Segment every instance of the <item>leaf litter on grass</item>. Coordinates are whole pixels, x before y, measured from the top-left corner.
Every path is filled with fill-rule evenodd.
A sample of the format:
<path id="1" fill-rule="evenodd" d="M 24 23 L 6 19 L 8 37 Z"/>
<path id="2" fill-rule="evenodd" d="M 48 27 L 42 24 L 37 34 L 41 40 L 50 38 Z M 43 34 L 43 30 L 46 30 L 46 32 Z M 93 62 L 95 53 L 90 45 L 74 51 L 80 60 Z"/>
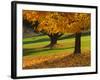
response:
<path id="1" fill-rule="evenodd" d="M 33 56 L 35 57 L 31 56 L 24 56 L 23 59 L 23 69 L 34 69 L 49 68 L 55 68 L 70 67 L 77 67 L 86 66 L 90 66 L 91 62 L 90 50 L 89 52 L 89 50 L 85 50 L 84 52 L 83 50 L 81 54 L 76 54 L 70 53 L 66 52 L 68 53 L 64 52 L 60 53 L 47 56 L 46 55 L 44 56 Z"/>

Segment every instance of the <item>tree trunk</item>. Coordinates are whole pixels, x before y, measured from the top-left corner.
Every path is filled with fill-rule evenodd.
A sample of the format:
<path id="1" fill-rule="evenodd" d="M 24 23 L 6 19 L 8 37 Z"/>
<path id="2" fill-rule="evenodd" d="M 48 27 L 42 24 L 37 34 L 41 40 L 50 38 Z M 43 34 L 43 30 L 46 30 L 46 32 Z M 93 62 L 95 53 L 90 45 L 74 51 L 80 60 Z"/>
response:
<path id="1" fill-rule="evenodd" d="M 74 53 L 76 54 L 80 54 L 81 52 L 81 31 L 80 33 L 76 33 L 75 36 L 75 49 Z"/>
<path id="2" fill-rule="evenodd" d="M 44 47 L 48 47 L 53 48 L 57 43 L 57 38 L 56 38 L 53 36 L 49 36 L 50 38 L 50 44 Z"/>
<path id="3" fill-rule="evenodd" d="M 60 34 L 56 33 L 52 35 L 48 34 L 47 35 L 49 36 L 50 40 L 50 44 L 44 47 L 48 47 L 52 48 L 56 46 L 57 44 L 57 42 L 58 38 L 62 36 L 64 34 Z"/>
<path id="4" fill-rule="evenodd" d="M 51 40 L 50 45 L 51 48 L 55 45 L 57 44 L 57 38 L 55 37 L 50 37 Z"/>

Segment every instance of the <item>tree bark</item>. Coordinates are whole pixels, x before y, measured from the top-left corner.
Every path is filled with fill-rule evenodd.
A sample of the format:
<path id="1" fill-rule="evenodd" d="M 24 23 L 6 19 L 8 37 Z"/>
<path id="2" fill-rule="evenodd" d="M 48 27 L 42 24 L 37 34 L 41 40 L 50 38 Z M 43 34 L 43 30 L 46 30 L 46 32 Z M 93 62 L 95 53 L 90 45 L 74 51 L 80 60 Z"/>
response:
<path id="1" fill-rule="evenodd" d="M 57 44 L 57 38 L 55 37 L 50 37 L 51 43 L 50 41 L 50 46 L 51 48 L 55 45 Z"/>
<path id="2" fill-rule="evenodd" d="M 81 54 L 81 31 L 80 33 L 76 33 L 75 36 L 75 49 L 74 53 L 77 54 Z"/>
<path id="3" fill-rule="evenodd" d="M 57 43 L 58 38 L 62 36 L 64 34 L 59 34 L 57 33 L 53 35 L 48 35 L 50 39 L 50 44 L 44 47 L 48 47 L 53 48 Z"/>
<path id="4" fill-rule="evenodd" d="M 56 38 L 53 36 L 49 36 L 50 38 L 50 44 L 44 47 L 48 47 L 53 48 L 57 43 L 57 38 Z"/>

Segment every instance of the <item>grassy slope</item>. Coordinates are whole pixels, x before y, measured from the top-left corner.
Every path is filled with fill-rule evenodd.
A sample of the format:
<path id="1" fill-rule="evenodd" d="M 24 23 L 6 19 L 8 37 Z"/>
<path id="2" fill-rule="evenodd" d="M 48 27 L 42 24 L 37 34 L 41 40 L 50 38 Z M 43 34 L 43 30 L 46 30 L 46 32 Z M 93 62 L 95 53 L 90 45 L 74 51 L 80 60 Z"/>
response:
<path id="1" fill-rule="evenodd" d="M 58 48 L 55 48 L 51 50 L 52 49 L 46 48 L 42 48 L 45 46 L 49 44 L 49 42 L 50 42 L 48 37 L 46 36 L 37 36 L 39 37 L 26 38 L 23 40 L 24 46 L 23 44 L 24 51 L 23 49 L 24 53 L 23 55 L 26 56 L 30 56 L 28 55 L 32 56 L 30 55 L 35 56 L 39 56 L 48 55 L 57 54 L 63 52 L 71 52 L 72 53 L 74 49 L 74 38 L 59 40 L 58 39 L 58 44 L 59 44 Z M 82 41 L 82 50 L 89 49 L 90 49 L 90 36 L 83 36 L 82 39 L 81 43 Z"/>
<path id="2" fill-rule="evenodd" d="M 73 54 L 74 48 L 74 38 L 65 39 L 67 38 L 65 38 L 61 40 L 58 40 L 59 47 L 58 45 L 57 48 L 52 49 L 52 50 L 48 48 L 42 48 L 45 46 L 49 44 L 49 42 L 50 42 L 48 37 L 46 36 L 37 36 L 39 37 L 25 38 L 23 41 L 24 44 L 23 45 L 24 52 L 23 63 L 23 69 L 27 69 L 42 68 L 49 68 L 64 67 L 68 67 L 83 66 L 89 66 L 91 62 L 90 61 L 90 36 L 84 36 L 80 39 L 82 39 L 81 43 L 82 41 L 82 54 L 80 55 L 75 55 Z"/>

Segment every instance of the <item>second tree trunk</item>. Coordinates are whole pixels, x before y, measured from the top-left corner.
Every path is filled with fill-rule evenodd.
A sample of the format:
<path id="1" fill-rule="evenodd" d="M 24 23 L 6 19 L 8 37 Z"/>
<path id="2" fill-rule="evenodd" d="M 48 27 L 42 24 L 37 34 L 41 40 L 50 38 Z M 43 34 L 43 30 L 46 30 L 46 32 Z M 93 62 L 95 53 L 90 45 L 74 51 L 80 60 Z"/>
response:
<path id="1" fill-rule="evenodd" d="M 81 33 L 76 33 L 75 36 L 75 49 L 74 53 L 76 54 L 80 54 L 81 52 Z"/>

